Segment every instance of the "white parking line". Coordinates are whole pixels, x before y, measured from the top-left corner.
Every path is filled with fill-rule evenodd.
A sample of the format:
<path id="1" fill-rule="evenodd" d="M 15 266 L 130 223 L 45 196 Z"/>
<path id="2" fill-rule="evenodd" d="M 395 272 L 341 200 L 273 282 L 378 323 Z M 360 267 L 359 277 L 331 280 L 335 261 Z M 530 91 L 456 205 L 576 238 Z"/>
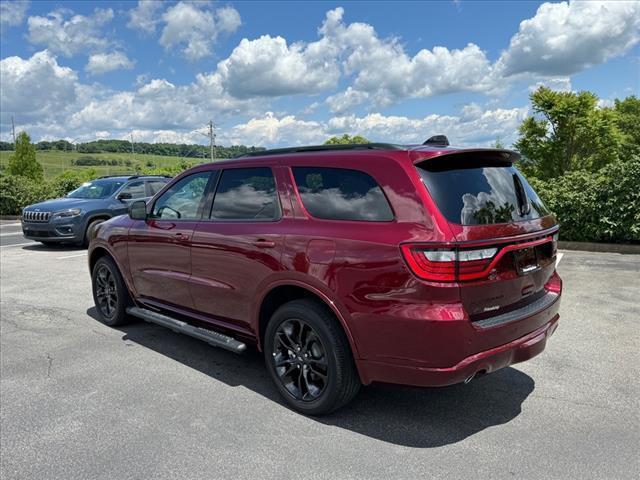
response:
<path id="1" fill-rule="evenodd" d="M 87 254 L 87 252 L 84 252 L 82 253 L 70 255 L 65 256 L 57 257 L 57 259 L 65 259 L 77 257 L 84 256 L 88 255 Z"/>
<path id="2" fill-rule="evenodd" d="M 6 237 L 10 236 L 23 235 L 23 232 L 21 231 L 16 231 L 18 232 L 4 233 L 0 233 L 0 237 Z"/>
<path id="3" fill-rule="evenodd" d="M 5 227 L 19 226 L 22 224 L 20 223 L 11 223 L 9 224 L 0 224 L 0 228 Z"/>
<path id="4" fill-rule="evenodd" d="M 15 244 L 9 245 L 4 245 L 0 246 L 0 249 L 4 249 L 13 247 L 17 247 L 27 245 L 33 245 L 36 243 L 34 242 L 26 242 L 24 243 Z"/>
<path id="5" fill-rule="evenodd" d="M 564 255 L 564 253 L 558 253 L 557 256 L 556 263 L 556 267 L 557 267 Z"/>

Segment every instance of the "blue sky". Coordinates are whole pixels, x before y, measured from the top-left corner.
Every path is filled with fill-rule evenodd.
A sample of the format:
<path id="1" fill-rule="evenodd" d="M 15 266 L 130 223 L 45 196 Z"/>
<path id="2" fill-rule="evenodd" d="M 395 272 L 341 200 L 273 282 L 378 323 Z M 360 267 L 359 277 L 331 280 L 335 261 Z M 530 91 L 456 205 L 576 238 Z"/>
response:
<path id="1" fill-rule="evenodd" d="M 136 141 L 206 142 L 198 133 L 210 118 L 217 122 L 219 143 L 275 146 L 321 142 L 329 136 L 342 133 L 361 134 L 375 141 L 419 142 L 433 134 L 445 133 L 455 144 L 489 144 L 499 138 L 509 144 L 516 138 L 517 125 L 529 114 L 528 95 L 538 84 L 566 90 L 592 90 L 606 106 L 615 98 L 638 94 L 640 86 L 640 2 L 474 2 L 465 0 L 434 2 L 161 2 L 150 1 L 78 2 L 1 2 L 0 137 L 8 140 L 12 115 L 19 129 L 26 129 L 36 140 L 59 138 L 82 141 L 100 138 L 128 138 L 131 133 Z"/>

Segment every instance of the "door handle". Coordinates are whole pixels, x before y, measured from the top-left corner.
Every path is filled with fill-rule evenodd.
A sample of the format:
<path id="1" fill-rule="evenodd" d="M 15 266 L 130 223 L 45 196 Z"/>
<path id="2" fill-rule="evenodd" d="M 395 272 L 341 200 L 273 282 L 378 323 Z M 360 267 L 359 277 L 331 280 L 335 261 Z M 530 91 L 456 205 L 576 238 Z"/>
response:
<path id="1" fill-rule="evenodd" d="M 177 240 L 182 241 L 188 241 L 190 237 L 189 236 L 189 235 L 182 233 L 175 233 L 174 236 Z"/>
<path id="2" fill-rule="evenodd" d="M 254 242 L 253 241 L 254 246 L 258 247 L 259 248 L 274 248 L 277 244 L 273 241 L 265 240 L 261 239 Z"/>

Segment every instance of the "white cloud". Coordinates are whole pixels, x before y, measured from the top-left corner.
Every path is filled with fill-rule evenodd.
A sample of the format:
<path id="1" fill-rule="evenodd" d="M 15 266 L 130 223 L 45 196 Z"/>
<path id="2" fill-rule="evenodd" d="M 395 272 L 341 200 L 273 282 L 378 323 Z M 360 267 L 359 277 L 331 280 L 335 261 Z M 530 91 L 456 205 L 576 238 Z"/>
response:
<path id="1" fill-rule="evenodd" d="M 243 124 L 238 124 L 220 135 L 221 141 L 231 144 L 262 145 L 297 145 L 317 143 L 326 140 L 325 126 L 319 122 L 302 120 L 290 115 L 278 118 L 270 111 L 260 118 L 254 118 Z"/>
<path id="2" fill-rule="evenodd" d="M 171 7 L 162 15 L 162 19 L 165 23 L 160 40 L 160 44 L 167 49 L 182 47 L 182 52 L 188 60 L 195 61 L 212 55 L 213 46 L 219 33 L 231 33 L 237 29 L 241 23 L 239 13 L 231 7 L 223 7 L 213 11 L 206 8 L 207 4 L 201 4 L 181 2 Z"/>
<path id="3" fill-rule="evenodd" d="M 91 55 L 85 68 L 88 73 L 92 75 L 100 75 L 111 71 L 123 69 L 133 69 L 135 62 L 131 60 L 122 52 L 114 52 L 112 53 L 100 53 Z"/>
<path id="4" fill-rule="evenodd" d="M 421 118 L 412 118 L 404 116 L 386 116 L 379 113 L 374 113 L 359 117 L 354 115 L 333 117 L 325 122 L 315 121 L 307 121 L 288 115 L 279 117 L 270 112 L 241 124 L 236 125 L 220 136 L 221 140 L 228 143 L 269 146 L 297 145 L 321 143 L 331 136 L 345 133 L 362 135 L 373 141 L 406 144 L 418 144 L 435 134 L 445 134 L 455 146 L 481 145 L 490 146 L 497 138 L 509 144 L 515 140 L 518 127 L 527 114 L 527 108 L 485 110 L 474 104 L 463 108 L 461 115 L 431 115 Z"/>
<path id="5" fill-rule="evenodd" d="M 145 33 L 150 34 L 155 32 L 156 26 L 160 20 L 159 13 L 162 8 L 162 2 L 155 0 L 140 0 L 137 6 L 129 11 L 130 20 L 127 24 L 127 27 L 134 29 L 140 30 Z"/>
<path id="6" fill-rule="evenodd" d="M 34 54 L 31 58 L 25 59 L 15 56 L 0 60 L 0 75 L 2 87 L 0 91 L 0 109 L 3 114 L 17 113 L 21 121 L 29 121 L 37 119 L 45 122 L 67 110 L 70 105 L 74 103 L 78 95 L 77 88 L 77 75 L 72 69 L 58 65 L 56 57 L 46 50 Z"/>
<path id="7" fill-rule="evenodd" d="M 30 2 L 18 0 L 19 1 L 2 1 L 0 4 L 0 23 L 2 27 L 7 26 L 16 26 L 22 24 L 30 4 Z"/>
<path id="8" fill-rule="evenodd" d="M 284 38 L 264 35 L 254 40 L 243 39 L 228 58 L 218 63 L 218 71 L 227 90 L 237 98 L 245 98 L 261 96 L 274 96 L 317 93 L 335 87 L 340 75 L 339 67 L 323 47 L 319 41 L 307 45 L 300 43 L 288 45 Z"/>
<path id="9" fill-rule="evenodd" d="M 114 16 L 113 9 L 96 9 L 91 16 L 75 15 L 66 20 L 67 11 L 56 11 L 49 13 L 46 17 L 38 16 L 32 16 L 28 18 L 28 28 L 29 32 L 27 38 L 30 43 L 37 45 L 43 45 L 52 52 L 57 53 L 70 57 L 78 53 L 84 53 L 104 49 L 109 45 L 109 41 L 101 36 L 100 28 L 112 20 Z"/>
<path id="10" fill-rule="evenodd" d="M 640 1 L 572 1 L 557 3 L 544 3 L 538 9 L 535 16 L 520 23 L 519 32 L 511 38 L 509 47 L 501 56 L 498 65 L 505 75 L 512 75 L 522 73 L 531 73 L 549 76 L 567 76 L 625 53 L 640 41 Z"/>

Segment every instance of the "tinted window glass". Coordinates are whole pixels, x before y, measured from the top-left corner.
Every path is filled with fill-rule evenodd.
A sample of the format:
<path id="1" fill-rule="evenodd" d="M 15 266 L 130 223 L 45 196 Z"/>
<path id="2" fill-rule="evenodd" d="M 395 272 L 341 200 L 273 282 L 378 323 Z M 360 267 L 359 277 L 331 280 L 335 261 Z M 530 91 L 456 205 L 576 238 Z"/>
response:
<path id="1" fill-rule="evenodd" d="M 209 177 L 211 172 L 201 172 L 183 178 L 166 191 L 155 203 L 152 214 L 153 218 L 168 219 L 192 220 L 200 218 L 199 211 Z"/>
<path id="2" fill-rule="evenodd" d="M 166 180 L 151 180 L 147 182 L 148 187 L 149 189 L 149 193 L 152 197 L 154 195 L 159 191 L 160 191 L 169 180 L 168 179 Z"/>
<path id="3" fill-rule="evenodd" d="M 119 193 L 119 195 L 126 194 L 131 196 L 127 197 L 130 199 L 136 199 L 145 198 L 146 194 L 144 185 L 144 181 L 135 181 L 137 182 L 132 182 L 124 187 Z"/>
<path id="4" fill-rule="evenodd" d="M 293 171 L 298 190 L 305 208 L 313 216 L 321 219 L 342 220 L 373 221 L 389 221 L 393 219 L 393 214 L 387 200 L 380 187 L 370 175 L 360 171 L 344 169 L 317 167 L 294 167 Z"/>
<path id="5" fill-rule="evenodd" d="M 443 215 L 451 222 L 466 225 L 491 224 L 536 219 L 549 213 L 527 181 L 511 164 L 484 161 L 444 159 L 429 160 L 420 164 L 418 168 L 423 181 Z M 518 178 L 524 191 L 524 197 L 518 195 Z"/>
<path id="6" fill-rule="evenodd" d="M 270 168 L 248 168 L 244 169 L 231 169 L 223 171 L 215 195 L 211 215 L 211 219 L 232 220 L 262 220 L 278 218 L 280 213 L 273 174 Z"/>
<path id="7" fill-rule="evenodd" d="M 90 182 L 86 182 L 77 189 L 72 191 L 66 196 L 73 198 L 81 198 L 90 199 L 105 198 L 115 193 L 125 182 L 122 180 L 117 180 L 105 179 L 103 180 L 95 180 Z"/>

